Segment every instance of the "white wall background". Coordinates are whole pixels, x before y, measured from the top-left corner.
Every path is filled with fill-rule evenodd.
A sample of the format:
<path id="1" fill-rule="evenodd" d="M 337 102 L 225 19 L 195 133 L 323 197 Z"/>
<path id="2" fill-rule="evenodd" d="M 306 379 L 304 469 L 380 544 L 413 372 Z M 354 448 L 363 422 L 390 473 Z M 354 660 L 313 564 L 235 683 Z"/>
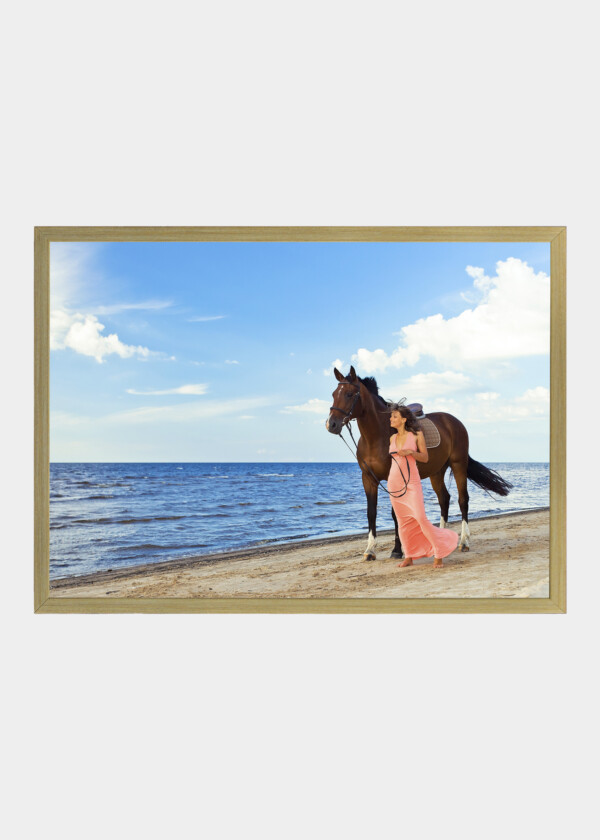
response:
<path id="1" fill-rule="evenodd" d="M 48 832 L 67 838 L 260 837 L 588 837 L 594 833 L 598 728 L 597 657 L 599 585 L 595 493 L 590 477 L 596 468 L 580 436 L 581 409 L 591 398 L 593 347 L 598 331 L 598 149 L 595 30 L 582 2 L 455 3 L 337 2 L 106 3 L 91 5 L 59 0 L 54 4 L 21 3 L 4 12 L 2 173 L 3 405 L 2 415 L 3 750 L 6 835 L 16 839 Z M 34 616 L 32 592 L 33 358 L 32 231 L 34 225 L 348 224 L 568 225 L 569 401 L 577 410 L 569 428 L 569 587 L 567 616 Z"/>

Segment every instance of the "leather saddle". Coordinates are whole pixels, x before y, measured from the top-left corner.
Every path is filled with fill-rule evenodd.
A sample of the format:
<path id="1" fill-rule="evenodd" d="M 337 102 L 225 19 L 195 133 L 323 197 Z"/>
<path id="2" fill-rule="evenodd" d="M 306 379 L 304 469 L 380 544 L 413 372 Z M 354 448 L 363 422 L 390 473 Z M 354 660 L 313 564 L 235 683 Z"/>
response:
<path id="1" fill-rule="evenodd" d="M 419 423 L 419 426 L 424 435 L 426 446 L 429 449 L 437 447 L 441 441 L 440 433 L 435 425 L 425 414 L 421 403 L 412 403 L 407 406 L 412 412 Z"/>

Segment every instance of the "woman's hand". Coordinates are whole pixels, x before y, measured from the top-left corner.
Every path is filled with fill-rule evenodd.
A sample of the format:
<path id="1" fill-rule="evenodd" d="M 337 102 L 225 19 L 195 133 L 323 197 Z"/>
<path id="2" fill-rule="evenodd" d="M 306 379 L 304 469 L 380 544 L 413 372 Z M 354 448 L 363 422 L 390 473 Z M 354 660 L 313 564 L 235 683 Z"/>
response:
<path id="1" fill-rule="evenodd" d="M 405 448 L 397 451 L 398 456 L 408 457 L 411 456 L 418 462 L 423 463 L 428 463 L 429 457 L 424 438 L 423 433 L 419 431 L 416 436 L 417 444 L 417 450 Z"/>

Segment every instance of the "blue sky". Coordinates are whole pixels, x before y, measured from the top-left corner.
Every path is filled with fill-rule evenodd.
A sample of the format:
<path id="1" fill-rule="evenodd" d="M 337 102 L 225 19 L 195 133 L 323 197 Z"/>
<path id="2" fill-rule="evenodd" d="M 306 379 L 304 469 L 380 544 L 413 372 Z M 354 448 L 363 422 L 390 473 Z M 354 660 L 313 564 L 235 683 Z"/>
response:
<path id="1" fill-rule="evenodd" d="M 324 426 L 336 381 L 332 373 L 334 362 L 345 374 L 353 363 L 360 376 L 375 375 L 383 397 L 423 402 L 427 411 L 448 410 L 464 422 L 470 434 L 472 456 L 481 461 L 547 461 L 549 441 L 549 289 L 550 257 L 548 244 L 390 243 L 53 243 L 51 250 L 51 461 L 348 461 L 352 457 L 341 441 L 327 432 Z"/>

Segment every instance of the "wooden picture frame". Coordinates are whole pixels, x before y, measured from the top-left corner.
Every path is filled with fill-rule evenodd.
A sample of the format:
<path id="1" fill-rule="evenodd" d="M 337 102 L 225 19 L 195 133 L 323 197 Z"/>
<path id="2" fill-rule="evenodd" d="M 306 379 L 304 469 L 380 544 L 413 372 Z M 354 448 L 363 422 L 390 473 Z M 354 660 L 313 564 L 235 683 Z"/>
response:
<path id="1" fill-rule="evenodd" d="M 562 613 L 566 609 L 566 227 L 124 227 L 36 227 L 34 233 L 35 374 L 35 477 L 34 608 L 36 613 L 447 613 Z M 549 597 L 545 598 L 324 598 L 103 598 L 58 597 L 51 593 L 49 573 L 50 482 L 49 461 L 49 406 L 50 244 L 61 242 L 150 242 L 458 242 L 549 243 L 551 272 L 550 398 L 550 528 Z"/>

